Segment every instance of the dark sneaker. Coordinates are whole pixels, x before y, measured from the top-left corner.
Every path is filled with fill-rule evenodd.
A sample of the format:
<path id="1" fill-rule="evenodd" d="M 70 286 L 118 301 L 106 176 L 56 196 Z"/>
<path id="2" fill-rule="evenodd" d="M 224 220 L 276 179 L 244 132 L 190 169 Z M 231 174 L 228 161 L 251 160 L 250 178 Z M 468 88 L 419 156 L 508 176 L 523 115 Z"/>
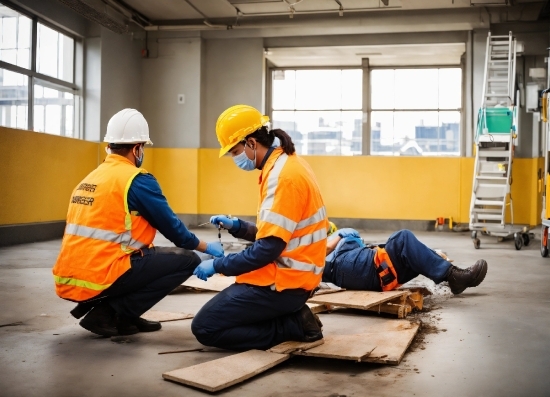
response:
<path id="1" fill-rule="evenodd" d="M 481 258 L 472 266 L 466 269 L 462 269 L 452 265 L 446 278 L 453 294 L 461 294 L 466 288 L 478 286 L 484 279 L 486 275 L 488 267 L 487 262 Z"/>
<path id="2" fill-rule="evenodd" d="M 132 318 L 121 315 L 118 315 L 116 324 L 119 331 L 120 335 L 131 335 L 140 332 L 152 332 L 160 330 L 162 327 L 160 322 L 152 321 L 147 320 L 140 317 L 136 318 Z"/>
<path id="3" fill-rule="evenodd" d="M 119 335 L 118 329 L 115 325 L 115 312 L 108 304 L 103 304 L 94 307 L 79 323 L 83 328 L 98 335 L 109 337 Z"/>
<path id="4" fill-rule="evenodd" d="M 323 338 L 322 329 L 322 324 L 320 320 L 317 315 L 313 314 L 308 306 L 304 305 L 297 313 L 300 323 L 301 321 L 302 328 L 304 332 L 304 342 L 311 342 L 319 340 Z"/>
<path id="5" fill-rule="evenodd" d="M 92 308 L 93 310 L 94 304 L 92 303 L 78 303 L 76 307 L 71 310 L 70 313 L 74 318 L 79 319 L 89 312 Z"/>

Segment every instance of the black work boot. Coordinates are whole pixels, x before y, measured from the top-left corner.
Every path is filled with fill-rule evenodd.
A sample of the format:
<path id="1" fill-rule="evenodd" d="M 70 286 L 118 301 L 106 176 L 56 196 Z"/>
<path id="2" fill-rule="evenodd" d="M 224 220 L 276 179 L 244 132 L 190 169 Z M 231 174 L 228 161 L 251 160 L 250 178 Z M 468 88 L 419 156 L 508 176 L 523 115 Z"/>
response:
<path id="1" fill-rule="evenodd" d="M 94 303 L 90 302 L 86 302 L 82 303 L 82 302 L 77 304 L 77 306 L 70 311 L 70 314 L 77 319 L 79 319 L 89 312 L 94 307 Z"/>
<path id="2" fill-rule="evenodd" d="M 119 334 L 115 324 L 115 311 L 107 304 L 101 304 L 95 307 L 78 323 L 85 329 L 98 335 L 110 337 L 111 336 L 116 336 Z"/>
<path id="3" fill-rule="evenodd" d="M 117 326 L 120 335 L 131 335 L 140 332 L 152 332 L 160 330 L 162 327 L 160 322 L 152 321 L 147 320 L 140 317 L 133 318 L 118 314 L 116 322 Z"/>
<path id="4" fill-rule="evenodd" d="M 451 265 L 446 278 L 453 294 L 461 294 L 466 288 L 479 286 L 478 285 L 482 282 L 486 275 L 488 267 L 487 262 L 481 258 L 471 267 L 464 269 Z"/>
<path id="5" fill-rule="evenodd" d="M 320 320 L 317 315 L 313 314 L 308 306 L 304 305 L 297 313 L 300 323 L 301 321 L 302 328 L 304 332 L 304 342 L 311 342 L 319 340 L 323 338 L 322 329 L 322 324 Z"/>

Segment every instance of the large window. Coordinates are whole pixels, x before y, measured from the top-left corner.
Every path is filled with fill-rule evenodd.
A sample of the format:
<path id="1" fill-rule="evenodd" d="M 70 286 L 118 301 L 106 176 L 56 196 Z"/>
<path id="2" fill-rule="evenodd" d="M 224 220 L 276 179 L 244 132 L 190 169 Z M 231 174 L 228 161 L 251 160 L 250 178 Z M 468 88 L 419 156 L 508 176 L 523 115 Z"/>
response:
<path id="1" fill-rule="evenodd" d="M 0 125 L 15 128 L 27 129 L 59 135 L 75 137 L 79 137 L 80 96 L 78 88 L 75 83 L 75 39 L 43 23 L 35 17 L 25 15 L 0 3 Z"/>
<path id="2" fill-rule="evenodd" d="M 280 128 L 287 132 L 292 138 L 298 154 L 309 155 L 360 155 L 362 150 L 362 69 L 289 70 L 272 70 L 272 116 L 273 128 Z"/>
<path id="3" fill-rule="evenodd" d="M 425 69 L 377 69 L 371 71 L 371 155 L 460 155 L 461 90 L 461 68 L 427 68 Z"/>

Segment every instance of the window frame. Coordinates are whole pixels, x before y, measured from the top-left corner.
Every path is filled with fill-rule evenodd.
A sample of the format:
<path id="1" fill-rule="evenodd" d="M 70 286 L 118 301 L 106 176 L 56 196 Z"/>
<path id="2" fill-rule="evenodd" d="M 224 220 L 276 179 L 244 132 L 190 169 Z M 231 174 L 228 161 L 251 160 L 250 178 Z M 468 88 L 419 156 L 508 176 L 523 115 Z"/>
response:
<path id="1" fill-rule="evenodd" d="M 340 111 L 338 112 L 353 111 L 362 112 L 365 105 L 365 98 L 362 96 L 362 108 L 352 109 L 314 109 L 316 110 L 308 109 L 276 109 L 278 110 L 273 109 L 273 72 L 277 70 L 291 70 L 295 71 L 302 70 L 361 70 L 364 74 L 364 69 L 360 66 L 352 66 L 348 65 L 344 66 L 306 66 L 294 67 L 290 66 L 286 67 L 279 67 L 272 65 L 267 66 L 266 81 L 266 107 L 267 111 L 266 113 L 269 117 L 271 122 L 273 122 L 273 111 L 314 112 L 325 112 Z M 364 131 L 362 131 L 362 138 L 361 143 L 363 146 Z M 347 157 L 341 154 L 339 156 Z"/>
<path id="2" fill-rule="evenodd" d="M 27 76 L 28 80 L 28 103 L 27 130 L 34 130 L 34 104 L 35 100 L 34 89 L 34 84 L 40 84 L 40 80 L 49 83 L 50 87 L 61 91 L 70 92 L 75 96 L 75 114 L 79 117 L 74 119 L 73 138 L 82 138 L 82 130 L 79 128 L 81 116 L 77 109 L 82 106 L 76 106 L 77 98 L 82 98 L 82 89 L 75 83 L 77 72 L 76 68 L 77 64 L 77 45 L 81 38 L 56 25 L 53 24 L 31 13 L 7 0 L 0 0 L 1 5 L 8 7 L 31 20 L 31 64 L 29 69 L 22 67 L 0 60 L 0 68 Z M 38 23 L 73 39 L 73 71 L 72 82 L 67 81 L 37 72 L 37 67 Z M 58 136 L 66 136 L 62 134 Z"/>
<path id="3" fill-rule="evenodd" d="M 363 94 L 362 98 L 363 108 L 362 149 L 362 156 L 380 156 L 376 154 L 372 154 L 371 142 L 372 138 L 371 126 L 372 106 L 371 74 L 372 70 L 389 69 L 431 69 L 458 68 L 461 72 L 460 101 L 461 107 L 456 109 L 460 115 L 459 138 L 459 157 L 465 156 L 465 140 L 464 135 L 466 130 L 465 119 L 465 108 L 466 104 L 465 97 L 465 67 L 462 63 L 446 65 L 437 64 L 431 65 L 376 66 L 370 66 L 367 58 L 362 60 L 362 64 L 354 66 L 292 66 L 278 67 L 272 64 L 266 58 L 265 91 L 265 101 L 267 114 L 272 121 L 274 108 L 272 104 L 273 86 L 273 72 L 276 70 L 330 70 L 359 69 L 363 69 Z M 444 155 L 442 156 L 428 156 L 431 157 L 457 157 L 457 156 Z M 414 109 L 408 109 L 402 111 L 414 111 Z M 431 109 L 421 109 L 421 111 L 426 111 Z M 391 111 L 399 111 L 395 109 Z"/>

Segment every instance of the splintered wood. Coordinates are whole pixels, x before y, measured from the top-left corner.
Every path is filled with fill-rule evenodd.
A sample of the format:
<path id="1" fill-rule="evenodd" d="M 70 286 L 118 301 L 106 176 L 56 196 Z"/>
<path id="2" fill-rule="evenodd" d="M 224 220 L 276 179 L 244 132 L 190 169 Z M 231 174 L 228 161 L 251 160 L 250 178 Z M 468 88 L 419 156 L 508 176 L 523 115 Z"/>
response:
<path id="1" fill-rule="evenodd" d="M 308 300 L 309 303 L 313 303 L 344 307 L 366 310 L 370 308 L 393 299 L 400 296 L 408 294 L 408 291 L 403 290 L 399 290 L 384 292 L 362 291 L 353 291 L 348 290 L 319 296 L 314 296 Z"/>
<path id="2" fill-rule="evenodd" d="M 191 288 L 201 290 L 205 290 L 210 291 L 219 292 L 228 287 L 235 282 L 235 277 L 229 276 L 224 276 L 220 274 L 216 274 L 205 281 L 201 280 L 194 276 L 189 277 L 182 285 Z"/>
<path id="3" fill-rule="evenodd" d="M 183 320 L 187 319 L 191 319 L 195 316 L 192 314 L 167 312 L 154 310 L 149 310 L 140 317 L 150 321 L 156 321 L 163 322 Z"/>
<path id="4" fill-rule="evenodd" d="M 303 351 L 308 350 L 315 347 L 323 344 L 325 339 L 321 339 L 313 342 L 287 341 L 275 346 L 268 350 L 270 352 L 282 354 L 286 354 L 293 353 L 299 351 Z"/>
<path id="5" fill-rule="evenodd" d="M 245 352 L 229 356 L 219 359 L 164 373 L 162 378 L 202 389 L 211 392 L 215 392 L 234 385 L 261 373 L 288 359 L 291 356 L 287 354 L 281 354 L 257 350 L 252 350 Z"/>
<path id="6" fill-rule="evenodd" d="M 304 351 L 300 349 L 292 354 L 307 356 L 328 358 L 358 361 L 364 361 L 376 347 L 377 345 L 361 334 L 356 335 L 337 335 L 325 337 L 322 345 Z"/>

